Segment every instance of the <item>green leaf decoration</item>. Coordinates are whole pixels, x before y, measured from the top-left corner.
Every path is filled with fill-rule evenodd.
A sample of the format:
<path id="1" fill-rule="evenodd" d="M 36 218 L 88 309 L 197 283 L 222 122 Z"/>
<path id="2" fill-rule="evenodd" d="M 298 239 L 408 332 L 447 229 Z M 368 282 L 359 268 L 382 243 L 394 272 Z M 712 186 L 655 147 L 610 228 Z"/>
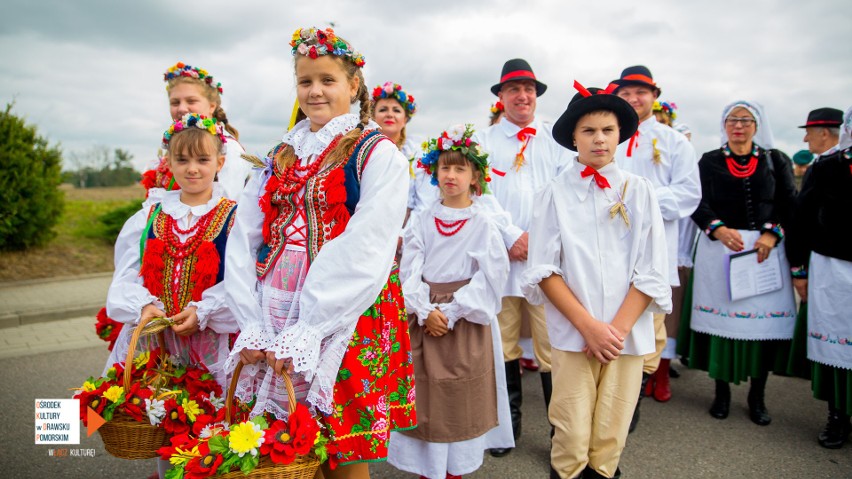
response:
<path id="1" fill-rule="evenodd" d="M 208 445 L 211 452 L 222 454 L 226 453 L 229 449 L 228 444 L 228 440 L 225 436 L 215 435 L 208 441 Z"/>
<path id="2" fill-rule="evenodd" d="M 245 474 L 249 473 L 256 468 L 259 462 L 259 458 L 250 454 L 246 454 L 240 462 L 240 470 Z"/>

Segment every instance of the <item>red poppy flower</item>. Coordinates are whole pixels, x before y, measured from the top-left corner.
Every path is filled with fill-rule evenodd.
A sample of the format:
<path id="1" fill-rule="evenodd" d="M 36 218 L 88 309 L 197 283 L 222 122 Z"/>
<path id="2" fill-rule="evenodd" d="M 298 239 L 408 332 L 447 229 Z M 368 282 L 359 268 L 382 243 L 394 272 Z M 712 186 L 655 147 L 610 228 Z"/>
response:
<path id="1" fill-rule="evenodd" d="M 261 444 L 260 451 L 262 455 L 269 455 L 272 461 L 279 464 L 288 464 L 294 461 L 297 454 L 293 442 L 293 438 L 287 425 L 284 421 L 275 420 L 265 432 L 264 442 Z"/>
<path id="2" fill-rule="evenodd" d="M 309 50 L 309 57 L 312 59 L 314 59 L 318 58 L 318 54 L 317 50 L 315 46 L 311 46 Z"/>
<path id="3" fill-rule="evenodd" d="M 223 461 L 222 454 L 212 453 L 207 442 L 204 441 L 199 444 L 198 450 L 201 455 L 188 461 L 184 468 L 184 479 L 201 479 L 211 477 L 216 475 L 216 471 Z"/>
<path id="4" fill-rule="evenodd" d="M 165 401 L 164 406 L 166 413 L 164 418 L 162 424 L 167 433 L 175 435 L 189 432 L 190 428 L 187 422 L 187 417 L 183 409 L 183 407 L 178 405 L 175 399 L 172 397 Z"/>
<path id="5" fill-rule="evenodd" d="M 106 406 L 107 401 L 103 399 L 102 395 L 111 384 L 107 381 L 103 381 L 105 382 L 99 387 L 92 391 L 79 391 L 74 398 L 79 399 L 80 411 L 80 416 L 83 422 L 84 426 L 87 425 L 87 419 L 88 415 L 87 411 L 87 407 L 90 407 L 100 415 Z"/>
<path id="6" fill-rule="evenodd" d="M 170 445 L 159 448 L 157 452 L 162 460 L 168 461 L 172 455 L 176 453 L 176 448 L 181 446 L 181 449 L 186 449 L 190 442 L 197 441 L 188 434 L 178 434 L 180 435 L 175 435 L 169 438 Z"/>
<path id="7" fill-rule="evenodd" d="M 298 404 L 295 412 L 291 414 L 288 421 L 290 433 L 292 437 L 293 445 L 299 455 L 308 454 L 313 447 L 320 429 L 318 422 L 304 405 Z"/>
<path id="8" fill-rule="evenodd" d="M 154 392 L 138 383 L 132 383 L 126 394 L 127 399 L 123 406 L 126 413 L 139 422 L 148 422 L 147 416 L 147 412 L 145 408 L 145 399 L 150 399 Z"/>
<path id="9" fill-rule="evenodd" d="M 108 349 L 111 351 L 113 348 L 116 340 L 124 324 L 113 320 L 107 316 L 105 307 L 97 312 L 96 319 L 97 321 L 95 326 L 97 335 L 103 340 L 109 343 Z M 143 185 L 145 179 L 143 174 Z"/>

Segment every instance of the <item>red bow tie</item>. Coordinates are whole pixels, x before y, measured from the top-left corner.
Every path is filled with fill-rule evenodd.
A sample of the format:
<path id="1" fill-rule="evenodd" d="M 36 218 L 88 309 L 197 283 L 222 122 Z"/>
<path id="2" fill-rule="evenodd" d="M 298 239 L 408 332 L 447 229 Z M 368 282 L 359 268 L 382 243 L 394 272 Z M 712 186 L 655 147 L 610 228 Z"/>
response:
<path id="1" fill-rule="evenodd" d="M 532 137 L 536 135 L 536 129 L 531 127 L 526 127 L 518 131 L 517 136 L 518 140 L 524 142 L 528 137 Z"/>
<path id="2" fill-rule="evenodd" d="M 600 189 L 610 188 L 610 185 L 607 179 L 596 170 L 590 166 L 586 166 L 586 167 L 581 173 L 581 178 L 586 178 L 593 175 L 595 182 Z"/>

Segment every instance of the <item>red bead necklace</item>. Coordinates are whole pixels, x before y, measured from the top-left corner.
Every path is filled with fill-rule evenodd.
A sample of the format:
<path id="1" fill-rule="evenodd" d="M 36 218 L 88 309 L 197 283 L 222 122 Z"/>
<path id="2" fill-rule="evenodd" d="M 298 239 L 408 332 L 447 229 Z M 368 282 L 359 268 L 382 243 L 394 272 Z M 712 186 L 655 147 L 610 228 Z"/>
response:
<path id="1" fill-rule="evenodd" d="M 449 237 L 454 235 L 459 232 L 469 219 L 464 219 L 455 221 L 447 222 L 436 217 L 434 218 L 437 231 L 443 236 Z"/>
<path id="2" fill-rule="evenodd" d="M 334 150 L 343 135 L 338 135 L 333 139 L 325 150 L 310 164 L 303 167 L 295 163 L 287 168 L 279 175 L 280 181 L 277 191 L 281 195 L 287 195 L 301 190 L 309 179 L 314 176 L 318 172 L 325 162 L 324 160 L 329 153 Z M 303 173 L 301 176 L 296 173 Z"/>
<path id="3" fill-rule="evenodd" d="M 174 259 L 181 260 L 195 252 L 203 240 L 204 233 L 209 226 L 218 209 L 218 204 L 212 210 L 200 217 L 194 225 L 186 230 L 181 229 L 170 215 L 165 215 L 165 227 L 166 231 L 165 235 L 166 253 Z M 182 234 L 187 235 L 195 232 L 184 242 L 180 241 L 178 234 Z"/>
<path id="4" fill-rule="evenodd" d="M 757 145 L 754 145 L 751 157 L 745 165 L 741 165 L 732 157 L 732 153 L 728 144 L 726 143 L 722 149 L 724 157 L 725 155 L 727 169 L 731 174 L 733 176 L 741 179 L 749 177 L 756 171 L 758 160 L 758 150 Z"/>

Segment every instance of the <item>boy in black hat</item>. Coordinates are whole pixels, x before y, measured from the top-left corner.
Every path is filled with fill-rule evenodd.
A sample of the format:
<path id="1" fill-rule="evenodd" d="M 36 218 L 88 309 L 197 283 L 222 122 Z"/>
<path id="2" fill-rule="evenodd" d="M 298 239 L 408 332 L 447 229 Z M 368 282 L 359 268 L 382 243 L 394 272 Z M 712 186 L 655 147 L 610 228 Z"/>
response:
<path id="1" fill-rule="evenodd" d="M 529 63 L 522 59 L 511 59 L 504 64 L 499 82 L 491 87 L 491 92 L 498 96 L 504 108 L 504 115 L 501 121 L 487 129 L 477 132 L 475 139 L 488 154 L 491 165 L 491 190 L 500 207 L 511 215 L 511 223 L 502 229 L 504 243 L 509 252 L 510 272 L 502 300 L 502 308 L 498 316 L 502 339 L 510 409 L 515 440 L 521 436 L 521 423 L 522 387 L 519 360 L 523 354 L 518 342 L 521 329 L 521 318 L 525 314 L 529 319 L 535 357 L 539 364 L 545 405 L 549 404 L 551 394 L 550 347 L 543 307 L 529 304 L 522 296 L 520 277 L 526 267 L 529 224 L 534 212 L 534 192 L 553 178 L 569 161 L 565 150 L 556 143 L 551 134 L 551 126 L 535 118 L 537 98 L 546 92 L 547 86 L 537 79 Z M 489 451 L 496 457 L 506 455 L 511 449 L 502 448 Z"/>
<path id="2" fill-rule="evenodd" d="M 837 147 L 840 137 L 840 127 L 843 121 L 843 112 L 837 109 L 827 107 L 815 109 L 808 114 L 806 124 L 798 127 L 804 128 L 806 132 L 803 141 L 808 143 L 810 152 L 818 156 L 827 156 L 837 151 Z"/>
<path id="3" fill-rule="evenodd" d="M 679 223 L 681 219 L 689 217 L 699 205 L 701 198 L 701 185 L 695 150 L 685 136 L 657 121 L 653 113 L 653 104 L 659 97 L 661 91 L 648 68 L 640 65 L 625 68 L 620 77 L 612 82 L 615 86 L 614 94 L 627 101 L 637 114 L 639 121 L 638 129 L 628 142 L 619 146 L 615 159 L 622 169 L 650 180 L 657 196 L 665 226 L 669 263 L 667 269 L 670 286 L 674 288 L 682 285 L 678 269 Z M 649 383 L 645 392 L 663 403 L 671 398 L 669 379 L 670 360 L 675 357 L 677 325 L 673 316 L 667 321 L 665 316 L 659 315 L 654 318 L 656 338 L 655 352 L 646 357 L 644 366 L 645 378 Z M 638 404 L 631 430 L 635 427 L 638 417 Z"/>
<path id="4" fill-rule="evenodd" d="M 528 266 L 523 276 L 523 292 L 532 303 L 544 303 L 552 348 L 553 394 L 548 416 L 555 429 L 551 453 L 551 479 L 620 477 L 618 466 L 642 380 L 643 355 L 654 351 L 653 312 L 664 313 L 671 311 L 671 291 L 666 277 L 667 255 L 663 222 L 651 181 L 620 169 L 613 160 L 617 145 L 633 136 L 639 120 L 629 103 L 600 89 L 586 89 L 574 82 L 579 92 L 553 127 L 554 140 L 578 154 L 575 165 L 564 170 L 536 194 Z"/>

